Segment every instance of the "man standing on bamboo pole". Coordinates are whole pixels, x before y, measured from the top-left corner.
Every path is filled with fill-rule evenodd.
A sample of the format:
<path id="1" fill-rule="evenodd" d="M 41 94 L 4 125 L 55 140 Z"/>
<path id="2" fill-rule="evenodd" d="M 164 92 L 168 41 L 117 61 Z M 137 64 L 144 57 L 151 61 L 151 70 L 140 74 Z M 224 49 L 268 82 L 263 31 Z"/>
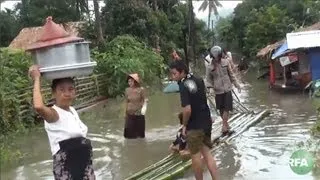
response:
<path id="1" fill-rule="evenodd" d="M 232 68 L 230 64 L 230 60 L 228 56 L 223 56 L 223 52 L 222 48 L 218 46 L 215 46 L 210 49 L 210 56 L 212 60 L 208 66 L 206 66 L 206 76 L 207 86 L 213 87 L 214 92 L 215 94 L 216 108 L 220 111 L 220 115 L 223 121 L 222 132 L 222 136 L 230 135 L 232 132 L 230 129 L 228 122 L 229 115 L 229 111 L 233 111 L 232 83 L 234 84 L 238 90 L 239 94 L 241 91 L 240 86 L 236 78 Z"/>
<path id="2" fill-rule="evenodd" d="M 212 179 L 217 180 L 218 176 L 216 162 L 214 158 L 210 152 L 210 148 L 212 148 L 211 137 L 212 124 L 209 107 L 207 103 L 207 99 L 205 89 L 205 85 L 203 79 L 196 77 L 193 75 L 189 74 L 188 68 L 183 61 L 175 61 L 170 64 L 170 72 L 173 80 L 177 81 L 179 85 L 183 117 L 183 123 L 182 134 L 186 136 L 187 146 L 190 152 L 192 161 L 192 167 L 195 174 L 196 180 L 203 180 L 202 164 L 201 155 L 202 155 L 210 172 Z"/>

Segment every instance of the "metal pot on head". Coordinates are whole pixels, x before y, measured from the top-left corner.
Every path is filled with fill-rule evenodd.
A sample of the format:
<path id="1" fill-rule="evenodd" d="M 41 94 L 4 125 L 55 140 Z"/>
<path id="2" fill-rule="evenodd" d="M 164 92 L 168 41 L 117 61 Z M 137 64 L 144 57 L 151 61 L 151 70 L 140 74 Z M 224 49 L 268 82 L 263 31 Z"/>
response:
<path id="1" fill-rule="evenodd" d="M 40 39 L 28 47 L 27 51 L 31 52 L 34 60 L 34 63 L 40 65 L 40 71 L 45 79 L 54 79 L 66 77 L 84 76 L 92 73 L 95 65 L 96 67 L 96 62 L 91 62 L 90 55 L 89 44 L 90 42 L 86 41 L 82 38 L 74 36 L 69 35 L 62 27 L 58 25 L 53 22 L 51 17 L 48 17 L 46 23 L 42 29 L 42 34 L 40 37 Z"/>

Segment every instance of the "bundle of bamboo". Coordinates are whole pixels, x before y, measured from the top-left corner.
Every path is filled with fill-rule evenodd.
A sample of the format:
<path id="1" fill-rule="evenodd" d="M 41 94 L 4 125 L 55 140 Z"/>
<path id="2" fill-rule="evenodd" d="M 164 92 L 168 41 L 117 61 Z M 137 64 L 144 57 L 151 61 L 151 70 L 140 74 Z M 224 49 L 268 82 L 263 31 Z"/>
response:
<path id="1" fill-rule="evenodd" d="M 182 175 L 191 165 L 191 159 L 185 159 L 175 154 L 171 154 L 158 162 L 138 172 L 127 178 L 126 180 L 156 180 L 154 179 L 160 180 L 164 180 L 173 179 Z M 230 119 L 229 122 L 230 125 L 235 132 L 235 133 L 230 136 L 226 136 L 222 137 L 220 135 L 214 138 L 215 146 L 210 152 L 213 152 L 220 147 L 222 143 L 230 143 L 234 138 L 242 133 L 259 122 L 270 113 L 269 110 L 264 110 L 257 113 L 253 112 L 238 113 L 233 115 Z M 214 124 L 212 129 L 213 133 L 218 132 L 221 127 L 221 121 Z"/>

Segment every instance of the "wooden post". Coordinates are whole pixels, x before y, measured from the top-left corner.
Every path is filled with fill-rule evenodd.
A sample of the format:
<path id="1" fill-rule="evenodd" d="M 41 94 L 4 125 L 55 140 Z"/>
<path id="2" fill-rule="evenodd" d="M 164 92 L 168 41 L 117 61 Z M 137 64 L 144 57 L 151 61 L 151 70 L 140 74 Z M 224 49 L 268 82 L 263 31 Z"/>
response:
<path id="1" fill-rule="evenodd" d="M 97 75 L 93 75 L 94 80 L 96 88 L 98 98 L 99 96 L 100 98 L 99 84 L 97 79 Z"/>
<path id="2" fill-rule="evenodd" d="M 284 66 L 283 69 L 283 75 L 284 85 L 283 83 L 282 87 L 285 87 L 287 82 L 286 73 L 286 66 Z"/>

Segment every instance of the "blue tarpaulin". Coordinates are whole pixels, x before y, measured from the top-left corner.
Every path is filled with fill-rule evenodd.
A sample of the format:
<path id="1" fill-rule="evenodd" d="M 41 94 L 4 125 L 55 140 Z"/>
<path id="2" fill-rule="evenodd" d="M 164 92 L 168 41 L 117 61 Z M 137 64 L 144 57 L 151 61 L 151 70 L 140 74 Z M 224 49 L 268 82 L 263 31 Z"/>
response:
<path id="1" fill-rule="evenodd" d="M 320 52 L 319 48 L 313 48 L 315 49 L 311 49 L 309 53 L 309 59 L 311 60 L 310 67 L 311 67 L 312 79 L 313 81 L 318 80 L 320 79 Z"/>
<path id="2" fill-rule="evenodd" d="M 179 84 L 178 86 L 177 82 L 172 82 L 168 84 L 167 85 L 163 90 L 164 93 L 175 93 L 179 92 Z"/>
<path id="3" fill-rule="evenodd" d="M 271 58 L 274 59 L 283 55 L 289 51 L 287 41 L 286 41 L 273 53 Z"/>

